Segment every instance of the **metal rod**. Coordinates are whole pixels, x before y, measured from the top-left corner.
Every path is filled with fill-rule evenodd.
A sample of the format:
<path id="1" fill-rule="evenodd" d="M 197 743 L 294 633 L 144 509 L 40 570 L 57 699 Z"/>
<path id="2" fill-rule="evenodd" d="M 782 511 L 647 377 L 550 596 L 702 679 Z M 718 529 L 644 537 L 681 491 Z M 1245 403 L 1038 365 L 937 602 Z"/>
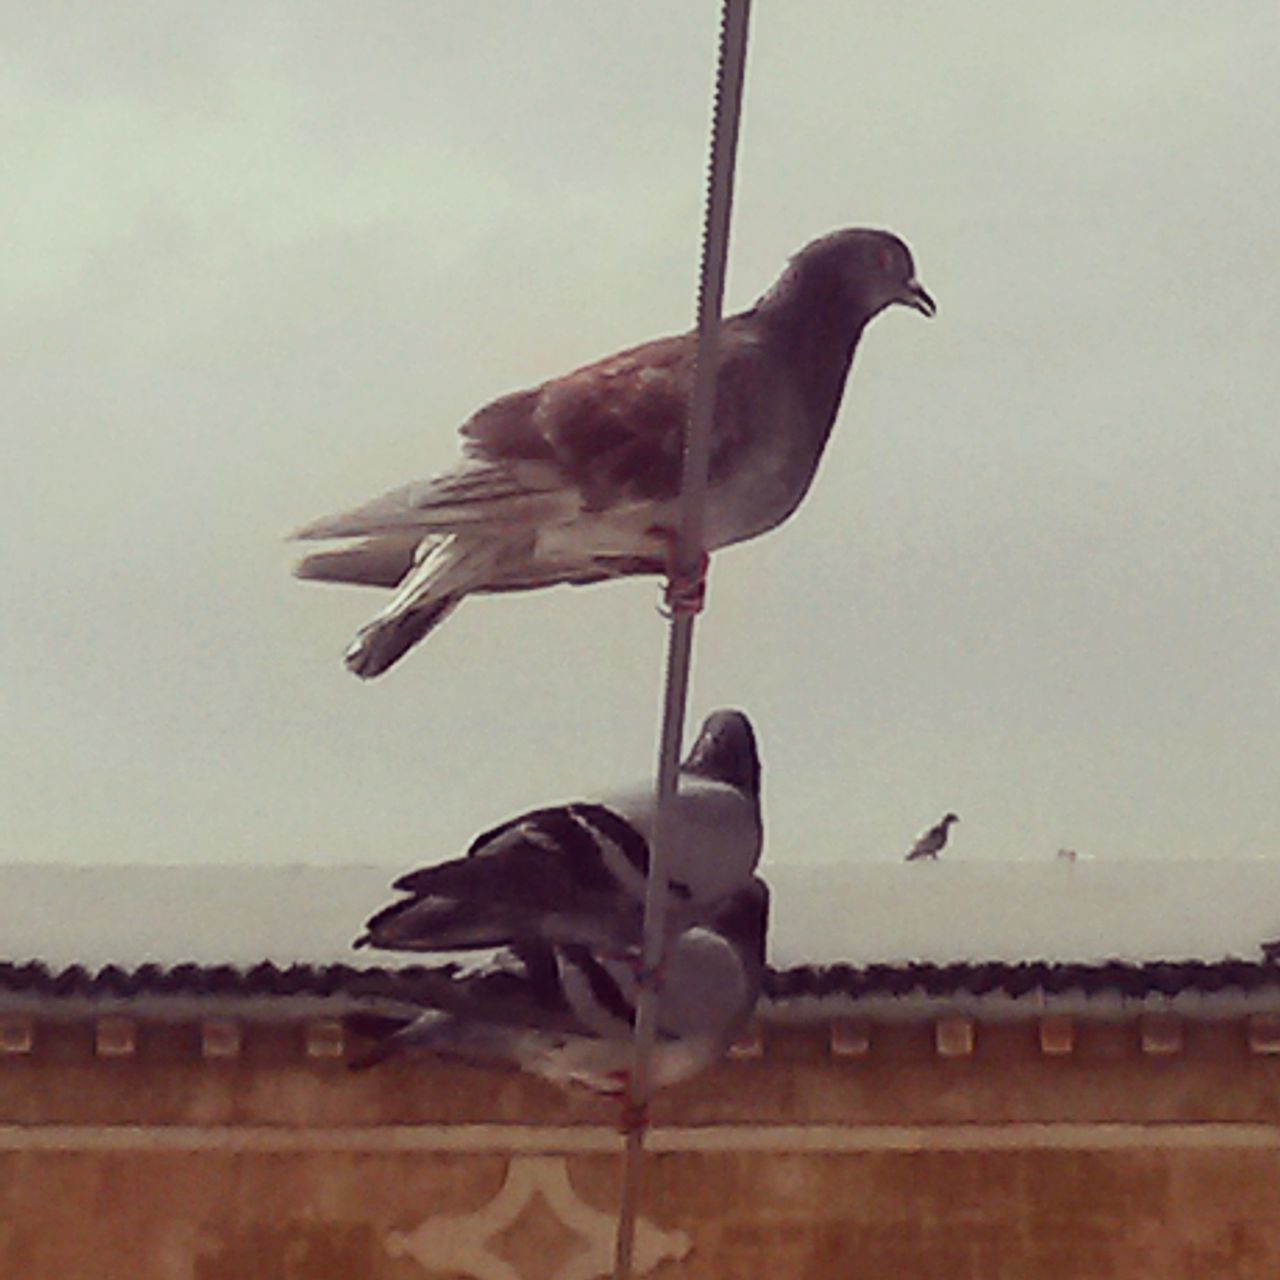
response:
<path id="1" fill-rule="evenodd" d="M 697 311 L 697 345 L 692 396 L 684 444 L 681 491 L 681 521 L 672 558 L 673 573 L 686 581 L 703 571 L 705 503 L 719 345 L 719 336 L 744 74 L 750 0 L 723 0 Z M 656 804 L 645 900 L 642 976 L 636 1010 L 633 1066 L 629 1082 L 629 1110 L 634 1121 L 627 1130 L 615 1255 L 615 1280 L 631 1280 L 639 1166 L 643 1152 L 645 1111 L 652 1088 L 652 1060 L 657 1018 L 657 977 L 664 953 L 668 883 L 665 869 L 672 801 L 677 787 L 695 615 L 676 609 L 671 620 L 667 652 L 662 726 L 656 785 Z"/>

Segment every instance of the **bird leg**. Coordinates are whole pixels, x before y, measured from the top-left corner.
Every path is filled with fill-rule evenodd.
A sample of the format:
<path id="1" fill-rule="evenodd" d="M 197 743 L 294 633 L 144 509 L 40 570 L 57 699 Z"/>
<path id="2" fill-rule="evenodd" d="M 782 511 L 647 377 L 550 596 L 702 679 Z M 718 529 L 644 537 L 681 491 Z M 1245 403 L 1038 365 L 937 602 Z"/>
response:
<path id="1" fill-rule="evenodd" d="M 669 574 L 660 611 L 667 618 L 698 615 L 704 609 L 709 555 L 704 551 L 700 557 L 699 567 L 695 574 L 687 577 L 673 573 Z"/>
<path id="2" fill-rule="evenodd" d="M 668 526 L 654 525 L 647 532 L 666 547 L 665 561 L 667 578 L 662 605 L 659 610 L 665 617 L 695 616 L 701 612 L 705 603 L 709 555 L 705 548 L 699 552 L 696 566 L 690 573 L 678 560 L 680 534 Z"/>
<path id="3" fill-rule="evenodd" d="M 633 1100 L 628 1092 L 622 1101 L 619 1122 L 619 1131 L 625 1136 L 630 1136 L 635 1133 L 643 1132 L 649 1125 L 649 1108 L 647 1102 Z"/>
<path id="4" fill-rule="evenodd" d="M 625 1137 L 644 1131 L 649 1126 L 649 1110 L 647 1101 L 637 1100 L 631 1094 L 631 1072 L 625 1068 L 608 1073 L 608 1078 L 614 1087 L 609 1088 L 608 1092 L 611 1098 L 617 1098 L 619 1105 L 619 1132 Z"/>
<path id="5" fill-rule="evenodd" d="M 645 963 L 642 950 L 629 948 L 623 951 L 603 953 L 600 957 L 607 962 L 626 966 L 638 987 L 651 989 L 657 994 L 661 995 L 665 974 L 665 952 L 654 966 L 650 967 Z"/>
<path id="6" fill-rule="evenodd" d="M 651 989 L 656 995 L 661 995 L 665 978 L 665 953 L 654 966 L 650 967 L 645 964 L 642 957 L 638 957 L 634 963 L 634 971 L 638 987 Z"/>

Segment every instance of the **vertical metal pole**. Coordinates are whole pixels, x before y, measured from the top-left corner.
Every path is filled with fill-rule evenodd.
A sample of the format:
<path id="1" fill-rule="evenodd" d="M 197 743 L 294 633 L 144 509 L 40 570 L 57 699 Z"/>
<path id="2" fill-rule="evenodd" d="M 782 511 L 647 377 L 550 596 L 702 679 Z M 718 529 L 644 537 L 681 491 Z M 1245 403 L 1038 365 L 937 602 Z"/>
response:
<path id="1" fill-rule="evenodd" d="M 682 477 L 682 519 L 673 558 L 673 572 L 685 582 L 702 571 L 706 486 L 718 359 L 719 337 L 743 83 L 750 0 L 723 0 L 697 314 L 697 349 L 692 397 L 684 445 Z M 676 609 L 670 623 L 656 792 L 656 807 L 645 901 L 642 981 L 636 1011 L 634 1058 L 629 1087 L 630 1114 L 642 1117 L 650 1095 L 657 1010 L 656 976 L 663 957 L 668 885 L 665 869 L 672 799 L 675 795 L 681 752 L 695 613 Z M 635 1123 L 628 1128 L 623 1167 L 623 1180 L 615 1254 L 615 1280 L 631 1280 L 636 1211 L 636 1183 L 644 1139 L 644 1123 Z"/>

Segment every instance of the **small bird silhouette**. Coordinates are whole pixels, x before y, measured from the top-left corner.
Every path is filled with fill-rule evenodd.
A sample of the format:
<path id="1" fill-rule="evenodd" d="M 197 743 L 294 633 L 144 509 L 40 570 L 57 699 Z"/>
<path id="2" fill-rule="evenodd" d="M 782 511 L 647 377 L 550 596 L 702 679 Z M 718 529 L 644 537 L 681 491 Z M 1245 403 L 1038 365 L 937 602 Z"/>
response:
<path id="1" fill-rule="evenodd" d="M 935 860 L 947 842 L 950 824 L 960 821 L 958 815 L 948 812 L 938 823 L 924 832 L 918 837 L 910 850 L 905 856 L 905 861 L 928 859 Z"/>

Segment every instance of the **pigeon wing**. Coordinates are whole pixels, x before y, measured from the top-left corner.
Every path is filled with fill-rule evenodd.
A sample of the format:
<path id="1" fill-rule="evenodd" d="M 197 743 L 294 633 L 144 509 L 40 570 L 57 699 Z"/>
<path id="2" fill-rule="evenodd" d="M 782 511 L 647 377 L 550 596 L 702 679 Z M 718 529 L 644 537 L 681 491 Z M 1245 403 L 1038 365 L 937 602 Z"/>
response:
<path id="1" fill-rule="evenodd" d="M 461 429 L 466 456 L 486 463 L 507 465 L 525 460 L 550 461 L 581 497 L 585 511 L 598 512 L 632 504 L 673 499 L 678 489 L 694 348 L 690 334 L 657 340 L 606 358 L 542 385 L 524 416 L 478 414 Z"/>
<path id="2" fill-rule="evenodd" d="M 409 872 L 393 885 L 408 896 L 373 915 L 360 942 L 380 948 L 430 951 L 498 946 L 519 939 L 550 937 L 625 948 L 638 932 L 640 896 L 619 881 L 620 872 L 642 884 L 635 864 L 647 856 L 647 843 L 627 822 L 602 804 L 579 803 L 533 810 L 480 835 L 462 858 Z"/>

